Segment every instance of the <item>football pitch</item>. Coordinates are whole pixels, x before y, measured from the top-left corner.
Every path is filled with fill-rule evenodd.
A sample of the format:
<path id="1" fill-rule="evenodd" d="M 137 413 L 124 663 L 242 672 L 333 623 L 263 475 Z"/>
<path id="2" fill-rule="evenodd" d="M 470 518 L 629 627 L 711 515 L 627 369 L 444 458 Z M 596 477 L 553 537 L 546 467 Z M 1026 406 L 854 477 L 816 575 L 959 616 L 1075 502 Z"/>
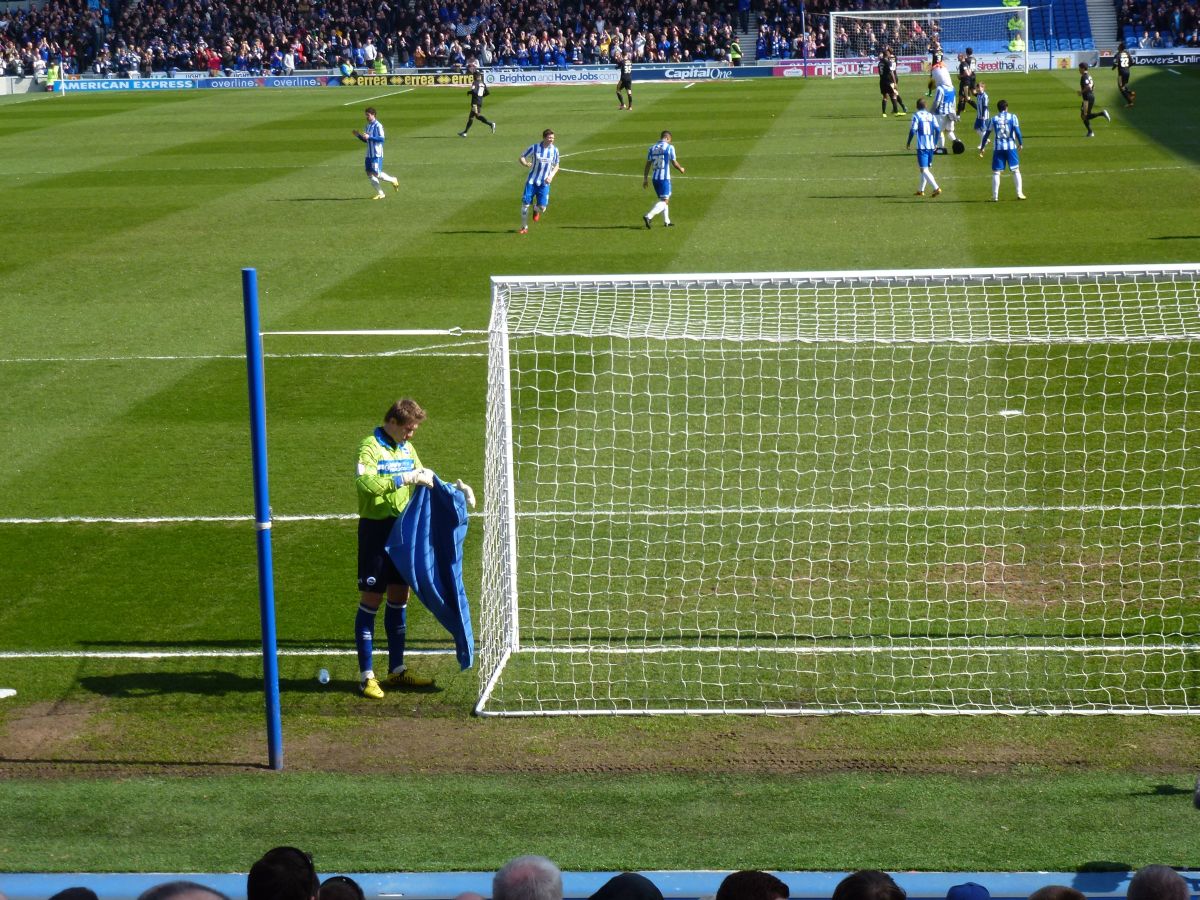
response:
<path id="1" fill-rule="evenodd" d="M 1186 841 L 1197 719 L 704 719 L 502 722 L 472 719 L 476 673 L 457 673 L 445 634 L 415 603 L 409 608 L 412 665 L 438 675 L 439 689 L 368 704 L 354 693 L 354 448 L 394 398 L 413 394 L 430 413 L 415 441 L 427 466 L 482 487 L 489 276 L 1183 263 L 1200 260 L 1200 123 L 1190 113 L 1200 92 L 1200 71 L 1136 71 L 1137 108 L 1123 110 L 1110 72 L 1096 79 L 1114 117 L 1085 140 L 1071 71 L 988 78 L 992 103 L 1005 98 L 1022 123 L 1025 203 L 1005 175 L 999 203 L 991 203 L 988 160 L 969 153 L 935 160 L 942 196 L 913 197 L 918 178 L 904 117 L 882 117 L 873 79 L 635 85 L 635 109 L 620 113 L 609 88 L 498 88 L 486 102 L 497 133 L 476 124 L 464 140 L 465 89 L 232 91 L 17 98 L 0 101 L 0 378 L 0 483 L 0 685 L 18 692 L 0 703 L 0 797 L 13 812 L 0 827 L 0 869 L 238 869 L 271 844 L 298 843 L 341 869 L 485 869 L 518 852 L 544 849 L 566 868 L 1074 868 L 1094 862 L 1195 864 Z M 258 270 L 265 337 L 270 469 L 287 772 L 279 779 L 255 770 L 265 760 L 240 282 L 241 267 Z M 437 844 L 399 835 L 369 846 L 356 841 L 357 797 L 374 791 L 424 824 L 444 814 L 493 820 L 504 841 L 485 829 L 435 830 Z M 546 217 L 520 236 L 521 152 L 553 127 L 563 159 Z M 675 178 L 671 229 L 641 222 L 653 199 L 640 185 L 646 149 L 669 128 L 687 174 Z M 1005 832 L 1068 807 L 1090 826 L 1059 842 L 944 825 L 986 803 Z M 355 130 L 370 104 L 388 131 L 384 167 L 401 187 L 373 203 Z M 219 799 L 231 824 L 209 848 L 184 848 L 172 839 L 164 796 L 196 820 L 220 817 L 202 799 Z M 123 829 L 77 826 L 79 805 L 127 811 Z M 289 332 L 460 328 L 438 336 L 294 335 Z M 481 528 L 473 522 L 466 553 L 468 593 L 478 597 Z M 766 805 L 782 809 L 793 825 L 766 835 L 751 826 Z M 727 828 L 724 848 L 688 840 L 697 822 Z M 901 86 L 911 110 L 924 88 L 912 77 Z M 1170 614 L 1195 619 L 1195 601 L 1185 597 Z M 886 808 L 893 820 L 884 837 L 872 825 Z M 632 803 L 637 823 L 616 826 Z"/>

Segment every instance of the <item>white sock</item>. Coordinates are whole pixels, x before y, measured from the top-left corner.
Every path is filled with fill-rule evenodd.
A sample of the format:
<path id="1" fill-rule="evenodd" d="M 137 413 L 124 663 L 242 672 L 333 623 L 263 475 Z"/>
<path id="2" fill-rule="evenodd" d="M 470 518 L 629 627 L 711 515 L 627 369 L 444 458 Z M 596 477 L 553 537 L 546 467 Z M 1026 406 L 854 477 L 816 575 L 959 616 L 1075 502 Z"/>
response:
<path id="1" fill-rule="evenodd" d="M 664 222 L 666 225 L 670 225 L 669 207 L 667 203 L 662 203 Z"/>
<path id="2" fill-rule="evenodd" d="M 376 677 L 373 670 L 367 670 L 360 672 L 360 682 L 365 682 L 369 678 L 374 678 Z"/>
<path id="3" fill-rule="evenodd" d="M 382 190 L 380 186 L 379 179 L 373 175 L 369 176 L 369 180 L 375 189 L 377 193 L 382 193 Z"/>
<path id="4" fill-rule="evenodd" d="M 1023 194 L 1023 188 L 1022 177 L 1018 167 L 1011 170 L 1013 175 L 1016 192 L 1019 195 Z"/>
<path id="5" fill-rule="evenodd" d="M 522 227 L 527 227 L 528 221 L 528 217 L 529 205 L 523 205 L 521 211 L 521 221 Z"/>
<path id="6" fill-rule="evenodd" d="M 391 176 L 386 173 L 381 172 L 379 177 L 383 180 L 388 182 L 394 185 L 398 185 L 398 178 Z"/>
<path id="7" fill-rule="evenodd" d="M 992 176 L 992 199 L 997 201 L 1001 178 L 1001 173 L 998 171 L 993 171 Z"/>
<path id="8" fill-rule="evenodd" d="M 927 181 L 928 183 L 935 191 L 939 189 L 938 185 L 934 179 L 929 168 L 922 169 L 923 181 Z"/>
<path id="9" fill-rule="evenodd" d="M 648 218 L 652 219 L 661 212 L 665 212 L 667 206 L 659 200 L 647 214 Z"/>
<path id="10" fill-rule="evenodd" d="M 926 170 L 923 168 L 920 170 L 921 174 L 921 178 L 919 190 L 923 192 L 925 189 L 927 183 L 925 174 Z"/>

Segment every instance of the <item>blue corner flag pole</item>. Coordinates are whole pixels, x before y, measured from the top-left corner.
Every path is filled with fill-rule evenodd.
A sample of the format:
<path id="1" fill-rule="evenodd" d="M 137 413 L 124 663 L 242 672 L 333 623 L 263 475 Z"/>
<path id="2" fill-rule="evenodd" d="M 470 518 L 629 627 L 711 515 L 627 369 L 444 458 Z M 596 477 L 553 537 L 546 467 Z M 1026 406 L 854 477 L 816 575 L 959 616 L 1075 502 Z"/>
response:
<path id="1" fill-rule="evenodd" d="M 269 764 L 272 770 L 283 770 L 281 713 L 276 634 L 271 533 L 271 514 L 269 502 L 266 441 L 265 391 L 256 270 L 251 268 L 242 269 L 242 276 L 254 492 L 260 610 Z"/>

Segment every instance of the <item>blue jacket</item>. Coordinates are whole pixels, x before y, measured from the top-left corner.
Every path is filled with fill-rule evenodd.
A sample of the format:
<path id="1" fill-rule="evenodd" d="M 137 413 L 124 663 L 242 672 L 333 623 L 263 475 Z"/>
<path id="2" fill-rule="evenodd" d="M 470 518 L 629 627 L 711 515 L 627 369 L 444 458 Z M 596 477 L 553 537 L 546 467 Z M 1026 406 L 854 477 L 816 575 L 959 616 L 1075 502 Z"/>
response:
<path id="1" fill-rule="evenodd" d="M 457 660 L 463 671 L 473 664 L 473 633 L 471 616 L 462 576 L 462 551 L 468 524 L 467 504 L 463 493 L 453 485 L 442 481 L 435 476 L 435 486 L 430 489 L 416 489 L 409 504 L 394 526 L 385 548 L 402 576 L 425 606 L 454 639 Z"/>

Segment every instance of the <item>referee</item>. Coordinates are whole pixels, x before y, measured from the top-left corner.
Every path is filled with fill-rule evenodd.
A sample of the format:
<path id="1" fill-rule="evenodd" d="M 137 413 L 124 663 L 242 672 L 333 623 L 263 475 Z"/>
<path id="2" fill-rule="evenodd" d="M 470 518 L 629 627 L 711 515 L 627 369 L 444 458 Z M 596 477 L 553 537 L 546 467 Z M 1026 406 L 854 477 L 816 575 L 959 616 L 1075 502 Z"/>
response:
<path id="1" fill-rule="evenodd" d="M 416 676 L 407 670 L 404 661 L 406 630 L 406 611 L 409 589 L 385 549 L 393 527 L 408 505 L 417 486 L 434 487 L 433 471 L 423 468 L 410 439 L 427 414 L 413 399 L 403 398 L 386 410 L 383 423 L 359 443 L 355 483 L 358 501 L 358 587 L 360 599 L 355 619 L 355 640 L 358 658 L 360 692 L 369 699 L 383 699 L 384 692 L 373 670 L 373 639 L 376 614 L 386 595 L 384 622 L 388 645 L 389 667 L 384 682 L 388 686 L 418 688 L 433 686 L 433 679 Z"/>

